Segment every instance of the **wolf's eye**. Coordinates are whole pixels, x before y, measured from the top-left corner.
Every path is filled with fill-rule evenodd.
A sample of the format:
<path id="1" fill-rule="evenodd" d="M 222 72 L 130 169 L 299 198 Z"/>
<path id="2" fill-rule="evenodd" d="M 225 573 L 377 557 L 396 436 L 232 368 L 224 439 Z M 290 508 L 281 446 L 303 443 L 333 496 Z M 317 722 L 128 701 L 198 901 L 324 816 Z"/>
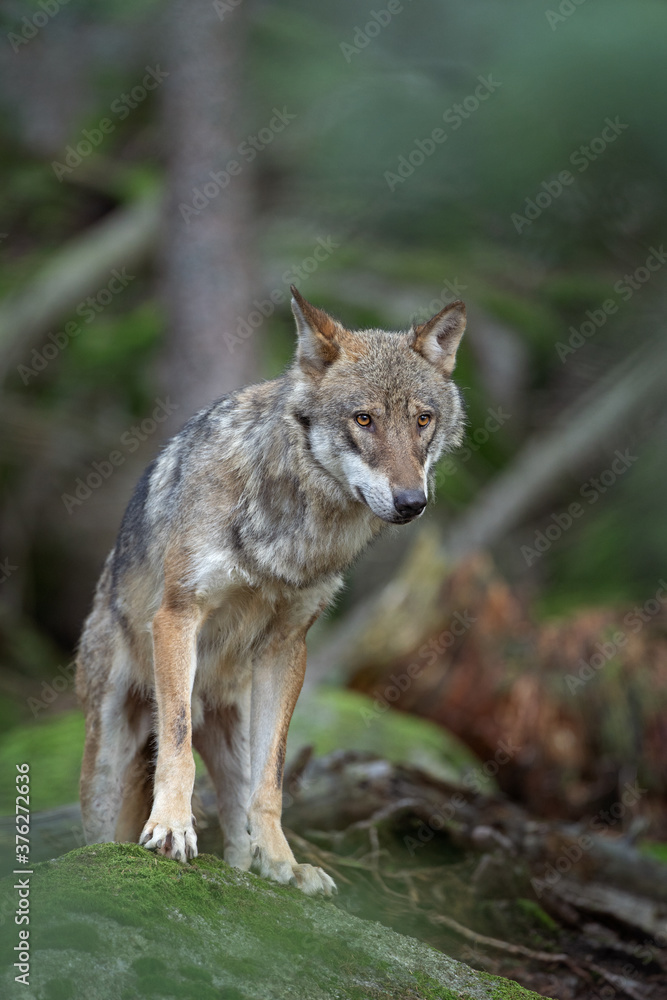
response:
<path id="1" fill-rule="evenodd" d="M 366 413 L 360 413 L 356 415 L 355 419 L 358 424 L 363 427 L 369 427 L 372 421 L 370 415 Z"/>
<path id="2" fill-rule="evenodd" d="M 417 422 L 419 427 L 421 428 L 425 427 L 429 424 L 431 420 L 431 416 L 428 414 L 422 414 L 418 416 Z"/>

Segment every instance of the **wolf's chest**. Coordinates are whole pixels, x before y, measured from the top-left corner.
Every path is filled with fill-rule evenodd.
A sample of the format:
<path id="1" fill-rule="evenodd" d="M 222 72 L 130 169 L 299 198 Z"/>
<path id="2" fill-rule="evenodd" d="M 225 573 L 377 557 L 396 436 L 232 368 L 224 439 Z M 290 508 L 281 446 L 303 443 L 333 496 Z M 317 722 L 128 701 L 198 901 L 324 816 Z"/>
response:
<path id="1" fill-rule="evenodd" d="M 308 510 L 289 518 L 249 518 L 241 524 L 234 538 L 236 560 L 239 567 L 245 568 L 251 577 L 257 577 L 297 588 L 314 587 L 331 576 L 338 576 L 349 566 L 379 530 L 380 521 L 359 504 L 357 509 L 337 513 L 325 518 L 321 513 Z"/>
<path id="2" fill-rule="evenodd" d="M 198 637 L 195 694 L 212 701 L 236 698 L 249 682 L 253 661 L 261 657 L 278 636 L 288 641 L 290 636 L 304 632 L 312 621 L 330 601 L 340 585 L 340 580 L 336 579 L 312 588 L 302 589 L 274 585 L 254 586 L 234 582 L 219 592 L 215 604 L 203 624 Z"/>

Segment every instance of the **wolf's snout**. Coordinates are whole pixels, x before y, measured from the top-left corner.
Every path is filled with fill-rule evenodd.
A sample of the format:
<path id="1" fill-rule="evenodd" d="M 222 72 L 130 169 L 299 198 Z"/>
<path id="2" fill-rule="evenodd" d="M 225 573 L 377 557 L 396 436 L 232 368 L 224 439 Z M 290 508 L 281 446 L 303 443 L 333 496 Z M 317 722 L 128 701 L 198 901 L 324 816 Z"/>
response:
<path id="1" fill-rule="evenodd" d="M 408 490 L 398 492 L 393 496 L 395 510 L 402 516 L 406 518 L 418 516 L 423 510 L 427 502 L 425 494 L 422 490 Z"/>

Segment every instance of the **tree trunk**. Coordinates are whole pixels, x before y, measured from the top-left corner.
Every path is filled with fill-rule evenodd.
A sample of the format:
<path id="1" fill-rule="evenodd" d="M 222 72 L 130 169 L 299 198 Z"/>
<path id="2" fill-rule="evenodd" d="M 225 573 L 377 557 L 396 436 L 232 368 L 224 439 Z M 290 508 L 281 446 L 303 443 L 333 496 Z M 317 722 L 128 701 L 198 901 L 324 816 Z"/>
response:
<path id="1" fill-rule="evenodd" d="M 163 376 L 165 387 L 179 406 L 172 431 L 203 405 L 247 382 L 254 373 L 255 338 L 230 345 L 229 335 L 236 333 L 239 318 L 248 314 L 251 288 L 249 243 L 252 223 L 251 178 L 247 165 L 223 187 L 210 175 L 224 171 L 230 160 L 240 161 L 237 147 L 243 135 L 239 127 L 239 102 L 243 92 L 242 69 L 244 64 L 247 9 L 245 4 L 220 18 L 209 0 L 173 0 L 166 14 L 165 48 L 164 125 L 167 138 L 167 172 L 168 194 L 162 246 L 162 280 L 168 327 Z"/>

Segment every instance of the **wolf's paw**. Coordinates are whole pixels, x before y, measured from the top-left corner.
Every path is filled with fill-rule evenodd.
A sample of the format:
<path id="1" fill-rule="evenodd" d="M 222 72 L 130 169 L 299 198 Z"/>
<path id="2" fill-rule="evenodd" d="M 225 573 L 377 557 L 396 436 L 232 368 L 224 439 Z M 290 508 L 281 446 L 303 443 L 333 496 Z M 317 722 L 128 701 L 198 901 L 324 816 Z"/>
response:
<path id="1" fill-rule="evenodd" d="M 320 868 L 307 864 L 298 864 L 293 860 L 271 858 L 266 851 L 259 846 L 255 846 L 252 861 L 251 870 L 264 877 L 282 884 L 288 884 L 298 888 L 307 895 L 319 895 L 332 896 L 338 891 L 333 879 Z"/>
<path id="2" fill-rule="evenodd" d="M 251 868 L 252 858 L 249 839 L 246 843 L 236 844 L 232 844 L 225 847 L 224 854 L 224 861 L 231 866 L 247 871 Z"/>
<path id="3" fill-rule="evenodd" d="M 293 865 L 293 873 L 290 884 L 298 888 L 307 895 L 315 895 L 322 894 L 326 896 L 335 895 L 339 892 L 334 881 L 322 868 L 307 864 Z"/>
<path id="4" fill-rule="evenodd" d="M 146 824 L 140 838 L 139 843 L 148 849 L 178 861 L 184 862 L 197 856 L 197 839 L 193 823 L 186 824 L 166 823 L 150 818 Z"/>

